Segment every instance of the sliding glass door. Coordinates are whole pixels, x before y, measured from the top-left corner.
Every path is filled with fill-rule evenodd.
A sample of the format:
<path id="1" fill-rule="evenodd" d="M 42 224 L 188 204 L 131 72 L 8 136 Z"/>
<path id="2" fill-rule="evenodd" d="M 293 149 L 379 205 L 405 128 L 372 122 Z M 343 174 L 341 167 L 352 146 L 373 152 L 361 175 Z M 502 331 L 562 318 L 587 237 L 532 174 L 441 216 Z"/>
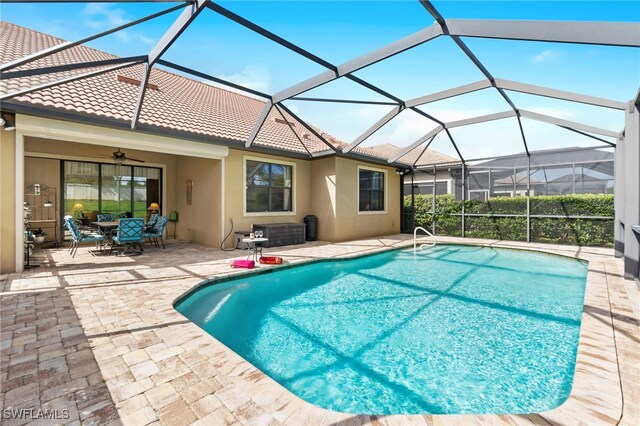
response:
<path id="1" fill-rule="evenodd" d="M 82 219 L 85 212 L 99 209 L 99 164 L 93 163 L 64 161 L 64 211 L 63 215 L 71 215 L 78 219 Z"/>
<path id="2" fill-rule="evenodd" d="M 96 213 L 110 213 L 117 216 L 122 215 L 133 217 L 147 218 L 149 213 L 147 209 L 151 203 L 157 203 L 162 207 L 161 192 L 162 170 L 158 168 L 136 166 L 70 161 L 63 161 L 63 179 L 64 215 L 70 214 L 79 219 L 88 218 L 95 220 Z"/>
<path id="3" fill-rule="evenodd" d="M 140 167 L 133 167 L 133 183 L 134 217 L 148 218 L 150 211 L 147 210 L 151 203 L 158 203 L 160 207 L 162 206 L 160 196 L 160 190 L 161 170 L 156 168 Z"/>
<path id="4" fill-rule="evenodd" d="M 121 213 L 132 212 L 131 193 L 132 188 L 131 183 L 132 166 L 105 164 L 101 166 L 101 204 L 100 213 L 110 213 L 117 216 Z"/>

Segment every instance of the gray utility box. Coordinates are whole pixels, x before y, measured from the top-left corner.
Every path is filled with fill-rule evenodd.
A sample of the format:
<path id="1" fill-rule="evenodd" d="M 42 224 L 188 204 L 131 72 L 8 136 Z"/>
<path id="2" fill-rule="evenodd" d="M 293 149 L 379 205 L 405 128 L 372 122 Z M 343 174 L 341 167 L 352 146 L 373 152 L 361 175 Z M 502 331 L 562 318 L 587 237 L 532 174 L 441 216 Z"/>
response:
<path id="1" fill-rule="evenodd" d="M 305 229 L 306 228 L 305 224 L 293 223 L 277 223 L 273 224 L 253 225 L 254 230 L 263 230 L 263 238 L 268 238 L 268 241 L 264 243 L 263 247 L 272 247 L 305 243 L 306 236 Z"/>
<path id="2" fill-rule="evenodd" d="M 250 236 L 250 232 L 248 231 L 236 231 L 234 235 L 234 247 L 237 249 L 247 249 L 248 247 L 247 243 L 242 242 L 242 239 L 251 237 Z"/>

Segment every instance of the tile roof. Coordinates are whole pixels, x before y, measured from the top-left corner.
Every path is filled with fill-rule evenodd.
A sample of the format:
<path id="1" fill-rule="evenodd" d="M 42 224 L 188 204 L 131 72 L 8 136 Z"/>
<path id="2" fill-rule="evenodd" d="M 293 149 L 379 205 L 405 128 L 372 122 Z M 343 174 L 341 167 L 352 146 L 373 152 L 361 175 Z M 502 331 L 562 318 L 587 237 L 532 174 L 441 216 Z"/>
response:
<path id="1" fill-rule="evenodd" d="M 222 138 L 232 146 L 243 147 L 264 107 L 263 101 L 154 67 L 151 72 L 139 122 L 159 130 L 163 129 L 203 137 Z M 128 124 L 133 116 L 144 65 L 138 64 L 47 88 L 12 98 L 11 103 L 38 106 Z M 255 146 L 303 154 L 325 152 L 330 148 L 284 110 L 286 122 L 274 107 L 254 141 Z M 61 39 L 3 21 L 0 24 L 0 63 L 5 63 L 65 42 Z M 63 51 L 17 67 L 9 72 L 76 63 L 114 59 L 119 57 L 81 45 Z M 97 67 L 0 80 L 0 93 L 8 93 L 104 68 Z M 388 144 L 370 148 L 355 148 L 353 153 L 385 161 L 398 147 Z M 458 161 L 429 149 L 421 161 L 453 162 Z M 346 146 L 343 142 L 317 128 L 312 127 L 337 149 Z M 412 155 L 418 155 L 419 148 L 402 158 L 401 162 L 413 164 Z"/>
<path id="2" fill-rule="evenodd" d="M 149 82 L 158 89 L 147 89 L 139 122 L 158 128 L 199 135 L 223 138 L 242 147 L 249 135 L 264 106 L 262 101 L 153 67 Z M 31 104 L 125 122 L 130 122 L 134 110 L 144 66 L 140 64 L 44 89 L 14 98 L 18 103 Z M 279 112 L 273 108 L 255 141 L 255 145 L 302 153 L 307 153 L 300 139 L 311 153 L 328 150 L 327 146 L 292 117 L 286 114 L 300 140 L 292 132 L 290 126 L 282 121 Z M 6 22 L 0 22 L 0 62 L 5 63 L 64 42 L 63 40 Z M 77 46 L 19 67 L 10 71 L 15 71 L 74 63 L 112 59 L 118 57 L 84 46 Z M 7 93 L 84 73 L 98 68 L 81 69 L 0 81 L 0 92 Z"/>
<path id="3" fill-rule="evenodd" d="M 434 150 L 428 149 L 421 155 L 422 149 L 423 148 L 419 147 L 414 149 L 399 159 L 398 158 L 397 162 L 409 165 L 416 163 L 416 166 L 421 166 L 441 164 L 455 164 L 460 163 L 459 159 L 449 156 Z M 362 154 L 380 158 L 383 159 L 387 159 L 402 148 L 388 143 L 366 147 L 358 147 L 354 150 Z"/>

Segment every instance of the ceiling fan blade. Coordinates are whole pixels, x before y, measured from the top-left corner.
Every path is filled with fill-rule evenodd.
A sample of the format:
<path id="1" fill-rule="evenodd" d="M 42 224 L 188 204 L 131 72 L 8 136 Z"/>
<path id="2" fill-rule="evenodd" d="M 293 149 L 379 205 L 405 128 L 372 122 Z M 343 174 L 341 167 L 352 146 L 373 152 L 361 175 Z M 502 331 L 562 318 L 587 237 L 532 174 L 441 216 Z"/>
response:
<path id="1" fill-rule="evenodd" d="M 126 160 L 137 162 L 143 163 L 147 161 L 143 160 L 142 160 L 134 158 L 129 157 L 125 157 Z"/>

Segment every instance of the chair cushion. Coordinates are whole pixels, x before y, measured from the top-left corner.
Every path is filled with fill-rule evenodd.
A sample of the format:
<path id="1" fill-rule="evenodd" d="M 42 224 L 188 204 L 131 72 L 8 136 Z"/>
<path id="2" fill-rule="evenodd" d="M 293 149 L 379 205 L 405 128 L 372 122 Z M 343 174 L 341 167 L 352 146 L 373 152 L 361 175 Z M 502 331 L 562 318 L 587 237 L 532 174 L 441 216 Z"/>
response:
<path id="1" fill-rule="evenodd" d="M 231 261 L 230 266 L 236 268 L 242 268 L 251 269 L 255 267 L 255 262 L 252 260 L 236 259 Z"/>
<path id="2" fill-rule="evenodd" d="M 81 233 L 81 237 L 80 241 L 100 241 L 104 240 L 104 236 L 102 234 L 94 233 L 83 233 L 82 235 Z"/>
<path id="3" fill-rule="evenodd" d="M 281 257 L 275 256 L 261 256 L 259 259 L 259 263 L 264 264 L 281 264 L 283 263 L 283 259 Z"/>

